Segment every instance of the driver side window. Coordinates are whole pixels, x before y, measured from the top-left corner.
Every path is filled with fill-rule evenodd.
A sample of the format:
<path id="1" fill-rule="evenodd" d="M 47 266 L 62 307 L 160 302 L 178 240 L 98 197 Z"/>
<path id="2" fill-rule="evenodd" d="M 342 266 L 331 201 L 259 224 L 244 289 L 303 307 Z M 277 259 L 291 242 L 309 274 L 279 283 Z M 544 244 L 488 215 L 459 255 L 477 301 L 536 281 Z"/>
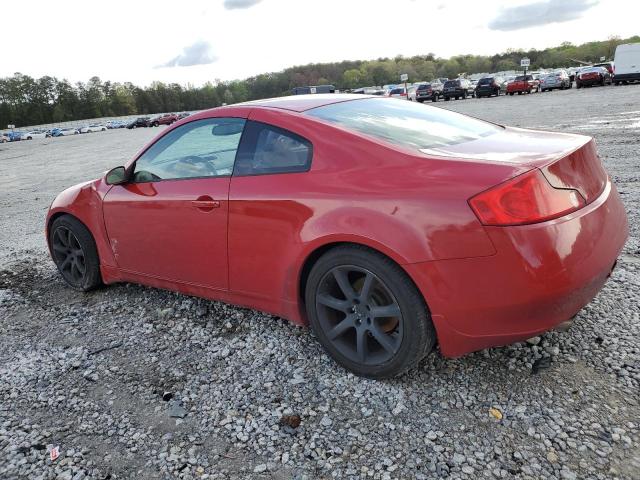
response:
<path id="1" fill-rule="evenodd" d="M 238 118 L 210 118 L 187 123 L 175 129 L 161 138 L 139 157 L 135 165 L 133 181 L 137 183 L 192 178 L 230 176 L 233 170 L 236 153 L 246 120 Z"/>

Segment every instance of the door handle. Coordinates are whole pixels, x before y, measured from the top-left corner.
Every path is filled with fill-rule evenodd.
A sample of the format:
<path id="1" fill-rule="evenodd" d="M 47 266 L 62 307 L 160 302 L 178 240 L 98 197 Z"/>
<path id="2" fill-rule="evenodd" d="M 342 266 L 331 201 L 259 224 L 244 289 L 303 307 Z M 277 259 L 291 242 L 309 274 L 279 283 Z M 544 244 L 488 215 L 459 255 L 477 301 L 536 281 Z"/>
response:
<path id="1" fill-rule="evenodd" d="M 220 207 L 220 202 L 211 198 L 207 196 L 203 196 L 195 200 L 191 201 L 191 205 L 195 208 L 202 211 L 207 212 Z"/>

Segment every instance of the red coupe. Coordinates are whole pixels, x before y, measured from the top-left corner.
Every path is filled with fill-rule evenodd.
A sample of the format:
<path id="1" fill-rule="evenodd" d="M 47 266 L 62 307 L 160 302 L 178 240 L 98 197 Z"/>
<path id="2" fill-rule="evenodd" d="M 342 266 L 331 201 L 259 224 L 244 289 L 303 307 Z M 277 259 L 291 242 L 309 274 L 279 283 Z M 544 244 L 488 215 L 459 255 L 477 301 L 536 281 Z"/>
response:
<path id="1" fill-rule="evenodd" d="M 216 108 L 189 116 L 164 130 L 125 166 L 114 168 L 102 178 L 69 188 L 55 199 L 47 216 L 46 236 L 52 257 L 66 282 L 81 291 L 116 282 L 134 282 L 259 309 L 311 327 L 328 353 L 339 363 L 358 374 L 376 378 L 398 375 L 415 365 L 438 343 L 443 356 L 457 356 L 479 349 L 520 341 L 566 323 L 597 294 L 610 274 L 628 234 L 627 218 L 619 196 L 601 163 L 591 137 L 505 127 L 430 106 L 384 98 L 329 94 L 287 97 Z"/>

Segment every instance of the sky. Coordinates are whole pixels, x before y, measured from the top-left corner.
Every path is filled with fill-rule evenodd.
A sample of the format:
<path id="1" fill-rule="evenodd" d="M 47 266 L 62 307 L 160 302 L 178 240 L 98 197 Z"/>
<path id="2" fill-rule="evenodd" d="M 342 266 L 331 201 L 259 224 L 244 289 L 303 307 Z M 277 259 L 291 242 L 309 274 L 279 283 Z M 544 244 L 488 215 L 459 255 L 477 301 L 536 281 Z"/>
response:
<path id="1" fill-rule="evenodd" d="M 0 22 L 0 41 L 4 48 L 0 63 L 0 78 L 19 72 L 35 77 L 50 75 L 75 81 L 86 81 L 95 74 L 103 80 L 133 83 L 142 86 L 159 81 L 199 86 L 208 81 L 241 79 L 261 73 L 279 71 L 290 66 L 344 60 L 361 60 L 432 53 L 445 58 L 460 54 L 495 54 L 510 48 L 541 49 L 569 41 L 575 44 L 616 36 L 625 37 L 639 34 L 640 2 L 612 0 L 529 0 L 501 1 L 355 0 L 179 0 L 164 1 L 116 0 L 81 2 L 32 0 L 19 8 L 24 14 L 2 18 Z"/>

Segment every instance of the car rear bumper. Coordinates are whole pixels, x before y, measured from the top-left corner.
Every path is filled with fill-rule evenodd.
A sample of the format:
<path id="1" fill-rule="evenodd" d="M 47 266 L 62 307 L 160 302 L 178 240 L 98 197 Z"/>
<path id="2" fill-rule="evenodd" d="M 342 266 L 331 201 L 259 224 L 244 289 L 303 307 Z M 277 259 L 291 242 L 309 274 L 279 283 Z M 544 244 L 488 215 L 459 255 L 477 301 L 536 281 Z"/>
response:
<path id="1" fill-rule="evenodd" d="M 582 86 L 587 86 L 599 84 L 602 82 L 602 79 L 598 77 L 599 78 L 594 78 L 580 79 L 579 82 Z"/>
<path id="2" fill-rule="evenodd" d="M 610 274 L 628 235 L 628 225 L 625 211 L 615 187 L 609 182 L 603 193 L 592 203 L 580 210 L 564 217 L 539 224 L 513 227 L 485 227 L 497 251 L 494 256 L 418 263 L 405 266 L 427 300 L 438 335 L 441 352 L 446 356 L 457 356 L 488 347 L 503 345 L 526 339 L 559 326 L 569 320 L 594 298 Z"/>

